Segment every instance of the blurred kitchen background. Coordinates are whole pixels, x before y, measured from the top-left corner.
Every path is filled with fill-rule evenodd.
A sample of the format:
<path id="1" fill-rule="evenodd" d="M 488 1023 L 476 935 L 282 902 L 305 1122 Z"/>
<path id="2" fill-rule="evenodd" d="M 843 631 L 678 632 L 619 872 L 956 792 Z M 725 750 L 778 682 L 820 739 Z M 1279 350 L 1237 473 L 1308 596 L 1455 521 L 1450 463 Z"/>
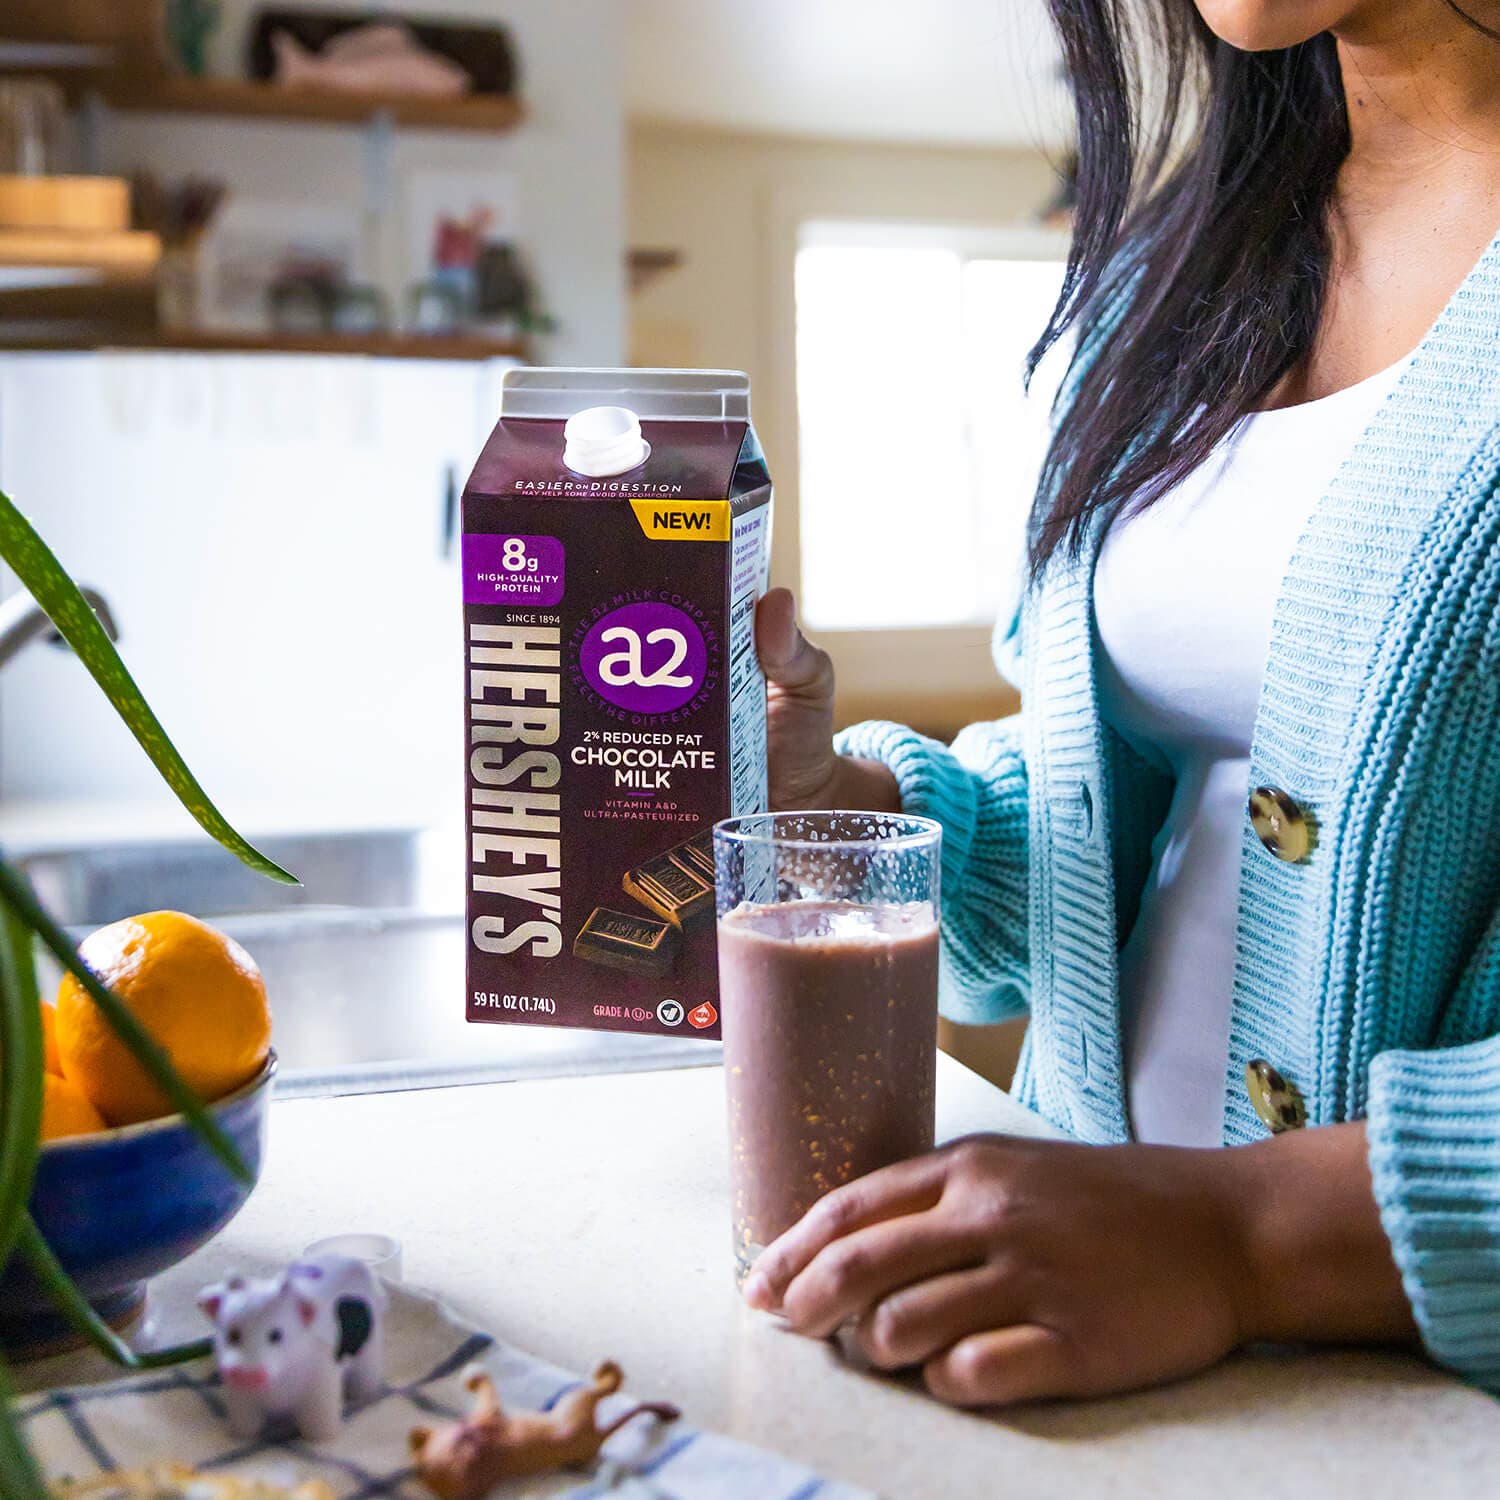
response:
<path id="1" fill-rule="evenodd" d="M 8 575 L 0 592 L 0 843 L 28 857 L 43 893 L 82 926 L 157 904 L 244 917 L 269 975 L 286 945 L 284 993 L 302 986 L 320 1016 L 291 1072 L 318 1073 L 382 985 L 418 988 L 457 951 L 460 685 L 456 496 L 496 413 L 499 376 L 508 363 L 704 365 L 747 369 L 777 488 L 775 576 L 799 590 L 808 623 L 839 663 L 841 718 L 896 717 L 941 735 L 1016 707 L 989 664 L 988 629 L 1011 586 L 1046 414 L 1022 396 L 1021 362 L 1057 292 L 1068 231 L 1069 116 L 1041 0 L 406 0 L 363 10 L 258 0 L 4 0 L 0 7 L 0 483 L 104 605 L 127 663 L 192 767 L 230 817 L 305 874 L 303 927 L 265 926 L 274 892 L 247 891 L 194 831 L 77 663 L 36 629 Z M 416 1043 L 371 1027 L 368 1066 L 405 1067 Z M 454 1035 L 427 1051 L 474 1049 Z"/>

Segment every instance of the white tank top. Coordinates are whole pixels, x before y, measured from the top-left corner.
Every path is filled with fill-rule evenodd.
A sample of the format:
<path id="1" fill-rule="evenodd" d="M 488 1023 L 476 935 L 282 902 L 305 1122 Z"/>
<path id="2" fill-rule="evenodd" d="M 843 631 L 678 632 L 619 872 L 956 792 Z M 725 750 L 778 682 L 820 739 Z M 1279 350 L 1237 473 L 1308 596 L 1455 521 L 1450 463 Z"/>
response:
<path id="1" fill-rule="evenodd" d="M 1149 509 L 1114 522 L 1101 551 L 1094 582 L 1103 717 L 1131 743 L 1172 770 L 1176 786 L 1137 920 L 1121 954 L 1121 1003 L 1130 1114 L 1135 1137 L 1142 1141 L 1208 1147 L 1222 1144 L 1240 856 L 1249 787 L 1249 752 L 1280 583 L 1311 511 L 1407 364 L 1403 362 L 1326 399 L 1248 416 L 1195 473 Z"/>

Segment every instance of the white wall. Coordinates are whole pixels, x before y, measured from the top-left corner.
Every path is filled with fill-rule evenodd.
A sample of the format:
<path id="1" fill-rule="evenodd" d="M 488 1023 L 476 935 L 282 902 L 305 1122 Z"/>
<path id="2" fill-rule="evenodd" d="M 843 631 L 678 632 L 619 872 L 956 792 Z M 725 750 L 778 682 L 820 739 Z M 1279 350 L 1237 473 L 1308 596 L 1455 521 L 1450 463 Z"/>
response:
<path id="1" fill-rule="evenodd" d="M 403 0 L 402 12 L 509 24 L 520 58 L 527 117 L 517 130 L 503 135 L 403 130 L 397 133 L 391 175 L 385 264 L 401 267 L 401 176 L 414 167 L 513 172 L 520 182 L 521 243 L 560 330 L 538 353 L 552 363 L 617 364 L 623 352 L 623 264 L 624 196 L 621 21 L 617 0 Z M 348 127 L 121 114 L 110 115 L 102 165 L 114 171 L 145 164 L 168 176 L 206 173 L 223 177 L 233 191 L 260 199 L 341 200 L 358 208 L 365 199 L 365 133 Z M 224 19 L 212 57 L 213 71 L 243 75 L 245 28 L 258 0 L 224 0 Z"/>
<path id="2" fill-rule="evenodd" d="M 1041 141 L 1062 144 L 1071 118 L 1068 94 L 1060 76 L 1060 54 L 1044 0 L 924 0 L 919 8 L 907 0 L 716 0 L 624 0 L 627 10 L 627 102 L 631 118 L 699 128 L 809 136 L 838 141 L 1024 148 Z"/>

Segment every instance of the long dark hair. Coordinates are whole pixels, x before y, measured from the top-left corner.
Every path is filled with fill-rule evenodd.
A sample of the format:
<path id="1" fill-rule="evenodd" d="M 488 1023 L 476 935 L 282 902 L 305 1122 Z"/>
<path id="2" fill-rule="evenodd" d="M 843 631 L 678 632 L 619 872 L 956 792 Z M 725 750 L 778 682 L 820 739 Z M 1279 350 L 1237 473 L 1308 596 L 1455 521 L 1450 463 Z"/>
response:
<path id="1" fill-rule="evenodd" d="M 1329 208 L 1350 135 L 1335 42 L 1327 33 L 1288 50 L 1243 52 L 1217 40 L 1189 0 L 1158 0 L 1148 9 L 1130 0 L 1049 0 L 1077 103 L 1079 165 L 1075 232 L 1060 300 L 1028 363 L 1028 377 L 1046 350 L 1075 322 L 1082 332 L 1031 521 L 1030 558 L 1034 576 L 1058 550 L 1075 556 L 1093 519 L 1151 503 L 1188 475 L 1311 349 L 1322 311 L 1329 267 Z M 1142 85 L 1151 59 L 1159 93 L 1155 119 L 1146 119 Z M 1192 143 L 1183 152 L 1176 137 L 1192 100 L 1199 106 Z"/>
<path id="2" fill-rule="evenodd" d="M 1076 227 L 1060 299 L 1028 362 L 1028 380 L 1046 351 L 1074 324 L 1081 333 L 1031 519 L 1029 550 L 1033 578 L 1059 550 L 1075 557 L 1093 520 L 1151 504 L 1187 476 L 1311 349 L 1323 311 L 1330 257 L 1330 213 L 1338 171 L 1350 148 L 1349 121 L 1334 37 L 1326 33 L 1288 49 L 1251 54 L 1216 39 L 1191 0 L 1048 0 L 1074 92 L 1078 135 Z M 1500 31 L 1455 0 L 1443 4 L 1478 33 L 1500 42 Z M 1191 145 L 1180 150 L 1192 103 L 1197 105 Z M 1156 106 L 1148 119 L 1146 79 L 1155 80 Z"/>

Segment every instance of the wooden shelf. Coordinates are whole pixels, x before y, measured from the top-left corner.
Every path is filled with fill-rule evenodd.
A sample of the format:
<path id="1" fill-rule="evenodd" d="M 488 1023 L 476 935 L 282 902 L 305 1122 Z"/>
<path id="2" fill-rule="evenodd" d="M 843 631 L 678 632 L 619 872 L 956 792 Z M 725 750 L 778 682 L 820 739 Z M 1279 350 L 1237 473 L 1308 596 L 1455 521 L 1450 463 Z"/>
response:
<path id="1" fill-rule="evenodd" d="M 151 276 L 160 258 L 160 241 L 155 234 L 139 231 L 99 232 L 0 228 L 0 266 L 87 269 L 118 276 Z"/>
<path id="2" fill-rule="evenodd" d="M 418 95 L 358 92 L 226 78 L 200 78 L 168 74 L 157 77 L 107 77 L 97 81 L 98 92 L 108 105 L 126 111 L 213 115 L 268 120 L 287 120 L 331 124 L 363 124 L 385 115 L 403 127 L 491 132 L 512 130 L 523 119 L 524 109 L 519 99 L 495 95 L 473 94 L 450 98 L 429 98 Z"/>
<path id="3" fill-rule="evenodd" d="M 527 359 L 528 351 L 525 341 L 488 339 L 461 335 L 376 334 L 368 335 L 254 333 L 208 330 L 161 331 L 149 329 L 92 336 L 63 334 L 33 338 L 9 338 L 0 327 L 0 349 L 15 351 L 135 350 L 222 353 L 349 355 L 386 358 L 478 361 L 499 358 Z"/>

